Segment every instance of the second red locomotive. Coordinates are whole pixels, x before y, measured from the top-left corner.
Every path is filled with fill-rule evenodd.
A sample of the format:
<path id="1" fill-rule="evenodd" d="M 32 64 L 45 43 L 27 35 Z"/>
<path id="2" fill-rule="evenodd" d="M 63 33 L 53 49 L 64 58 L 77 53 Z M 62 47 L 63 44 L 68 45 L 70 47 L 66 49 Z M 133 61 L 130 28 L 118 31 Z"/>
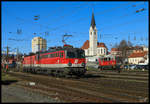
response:
<path id="1" fill-rule="evenodd" d="M 23 71 L 26 72 L 39 73 L 37 72 L 58 75 L 74 75 L 79 76 L 84 75 L 85 71 L 86 73 L 85 64 L 85 55 L 84 50 L 78 48 L 74 48 L 71 46 L 65 46 L 63 47 L 59 47 L 51 48 L 50 50 L 43 52 L 38 52 L 35 54 L 29 55 L 24 57 L 23 64 Z"/>
<path id="2" fill-rule="evenodd" d="M 109 55 L 104 57 L 99 58 L 98 62 L 99 66 L 98 68 L 101 70 L 106 69 L 114 70 L 120 67 L 121 64 L 120 57 L 110 56 Z"/>

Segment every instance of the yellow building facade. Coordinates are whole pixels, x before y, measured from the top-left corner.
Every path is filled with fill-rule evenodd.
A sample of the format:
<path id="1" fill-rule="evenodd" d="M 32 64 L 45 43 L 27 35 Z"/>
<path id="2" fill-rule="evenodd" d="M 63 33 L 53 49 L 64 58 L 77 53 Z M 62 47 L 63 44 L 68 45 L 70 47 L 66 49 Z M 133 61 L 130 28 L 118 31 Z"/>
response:
<path id="1" fill-rule="evenodd" d="M 40 37 L 34 37 L 32 40 L 32 52 L 34 52 L 34 53 L 38 51 L 45 51 L 47 48 L 47 44 L 46 40 Z"/>

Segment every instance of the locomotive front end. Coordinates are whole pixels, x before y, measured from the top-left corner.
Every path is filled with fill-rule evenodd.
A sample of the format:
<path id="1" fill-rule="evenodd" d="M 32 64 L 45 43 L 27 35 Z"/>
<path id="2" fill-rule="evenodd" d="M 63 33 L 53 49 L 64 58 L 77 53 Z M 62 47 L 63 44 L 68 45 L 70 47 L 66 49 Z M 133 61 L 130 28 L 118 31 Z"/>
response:
<path id="1" fill-rule="evenodd" d="M 69 74 L 78 75 L 78 76 L 83 75 L 84 75 L 84 74 L 86 71 L 85 64 L 86 66 L 85 59 L 85 55 L 84 50 L 80 49 L 73 49 L 65 51 L 66 58 L 66 62 L 68 66 L 67 67 L 69 71 Z"/>

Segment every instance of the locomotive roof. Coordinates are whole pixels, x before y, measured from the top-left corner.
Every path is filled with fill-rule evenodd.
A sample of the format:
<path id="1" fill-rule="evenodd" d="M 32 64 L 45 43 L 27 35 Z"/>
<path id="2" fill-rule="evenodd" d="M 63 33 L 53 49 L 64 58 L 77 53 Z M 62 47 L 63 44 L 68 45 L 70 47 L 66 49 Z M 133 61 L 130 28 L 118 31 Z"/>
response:
<path id="1" fill-rule="evenodd" d="M 30 53 L 30 54 L 25 56 L 25 57 L 34 55 L 38 54 L 42 54 L 47 53 L 59 51 L 69 50 L 70 51 L 81 50 L 85 51 L 84 50 L 80 48 L 66 47 L 54 47 L 56 48 L 52 47 L 48 50 L 34 53 Z"/>

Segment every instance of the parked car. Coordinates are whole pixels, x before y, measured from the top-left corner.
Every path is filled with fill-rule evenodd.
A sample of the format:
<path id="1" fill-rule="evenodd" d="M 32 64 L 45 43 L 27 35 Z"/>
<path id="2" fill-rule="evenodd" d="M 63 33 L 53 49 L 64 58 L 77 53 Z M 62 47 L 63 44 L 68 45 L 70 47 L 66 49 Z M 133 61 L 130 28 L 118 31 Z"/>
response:
<path id="1" fill-rule="evenodd" d="M 138 65 L 137 64 L 136 69 L 142 70 L 143 69 L 148 70 L 149 69 L 148 65 Z"/>
<path id="2" fill-rule="evenodd" d="M 129 65 L 129 69 L 133 70 L 136 69 L 136 65 Z"/>
<path id="3" fill-rule="evenodd" d="M 10 68 L 15 68 L 16 67 L 16 63 L 12 63 L 7 66 Z"/>
<path id="4" fill-rule="evenodd" d="M 124 65 L 124 69 L 128 69 L 129 66 L 128 65 Z"/>

